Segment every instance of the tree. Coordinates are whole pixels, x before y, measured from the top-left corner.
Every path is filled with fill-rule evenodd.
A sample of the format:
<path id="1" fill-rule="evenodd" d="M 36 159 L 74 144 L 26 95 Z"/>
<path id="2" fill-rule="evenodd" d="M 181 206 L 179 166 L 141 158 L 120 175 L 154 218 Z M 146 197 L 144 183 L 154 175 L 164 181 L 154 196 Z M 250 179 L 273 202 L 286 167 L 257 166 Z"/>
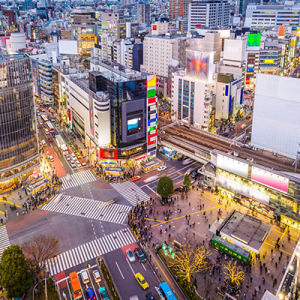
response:
<path id="1" fill-rule="evenodd" d="M 50 259 L 55 257 L 59 252 L 59 240 L 52 235 L 45 235 L 41 234 L 35 236 L 31 239 L 22 244 L 22 250 L 26 258 L 28 258 L 30 262 L 32 267 L 36 270 L 37 277 L 40 277 L 44 275 L 45 266 L 45 262 Z"/>
<path id="2" fill-rule="evenodd" d="M 195 251 L 193 250 L 191 245 L 187 244 L 180 250 L 180 254 L 176 253 L 176 254 L 173 260 L 170 260 L 170 267 L 179 273 L 177 273 L 178 277 L 184 281 L 188 286 L 191 291 L 192 288 L 192 275 L 198 272 L 208 270 L 209 266 L 207 258 L 211 255 L 211 252 L 204 247 L 197 247 Z"/>
<path id="3" fill-rule="evenodd" d="M 29 290 L 32 283 L 33 277 L 33 273 L 30 267 L 29 261 L 25 259 L 24 255 L 19 245 L 12 245 L 4 250 L 1 260 L 0 267 L 0 271 L 1 275 L 0 284 L 6 289 L 7 293 L 7 299 L 15 298 L 20 297 Z"/>
<path id="4" fill-rule="evenodd" d="M 187 190 L 190 186 L 191 184 L 191 182 L 189 174 L 185 174 L 184 178 L 184 182 L 182 183 L 186 186 Z"/>
<path id="5" fill-rule="evenodd" d="M 240 285 L 243 281 L 245 277 L 244 272 L 240 270 L 239 269 L 239 268 L 230 261 L 231 262 L 227 262 L 225 266 L 223 267 L 229 272 L 227 273 L 224 272 L 225 275 L 229 276 L 230 284 L 230 285 L 235 286 L 236 286 Z"/>
<path id="6" fill-rule="evenodd" d="M 173 188 L 173 181 L 170 177 L 164 176 L 159 179 L 157 187 L 157 193 L 162 196 L 160 197 L 166 198 L 172 194 L 174 189 Z"/>

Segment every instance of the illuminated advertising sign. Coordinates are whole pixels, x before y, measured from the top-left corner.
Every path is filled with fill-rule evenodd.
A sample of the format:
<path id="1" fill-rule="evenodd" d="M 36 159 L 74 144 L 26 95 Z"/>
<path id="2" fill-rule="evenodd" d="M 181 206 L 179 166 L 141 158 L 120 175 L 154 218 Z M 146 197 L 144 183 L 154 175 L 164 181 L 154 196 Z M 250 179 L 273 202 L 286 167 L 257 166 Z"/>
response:
<path id="1" fill-rule="evenodd" d="M 239 175 L 246 178 L 248 177 L 248 169 L 249 165 L 248 164 L 223 155 L 217 154 L 217 167 L 224 170 L 234 174 Z"/>
<path id="2" fill-rule="evenodd" d="M 38 70 L 38 64 L 36 60 L 32 59 L 31 61 L 32 71 L 32 78 L 34 89 L 34 95 L 38 97 L 39 95 L 38 78 L 39 73 Z"/>
<path id="3" fill-rule="evenodd" d="M 213 71 L 212 73 L 213 65 L 213 53 L 202 52 L 190 50 L 186 50 L 186 75 L 189 77 L 206 81 L 211 81 L 212 79 Z"/>
<path id="4" fill-rule="evenodd" d="M 71 120 L 71 109 L 68 109 L 68 117 L 70 123 Z"/>
<path id="5" fill-rule="evenodd" d="M 261 34 L 249 34 L 248 36 L 248 40 L 247 47 L 260 47 L 261 38 Z"/>
<path id="6" fill-rule="evenodd" d="M 100 159 L 118 159 L 118 153 L 117 149 L 106 149 L 100 148 Z"/>
<path id="7" fill-rule="evenodd" d="M 147 76 L 147 152 L 150 155 L 156 155 L 157 136 L 157 132 L 156 128 L 157 124 L 157 107 L 156 86 L 156 75 L 149 75 L 151 76 Z"/>
<path id="8" fill-rule="evenodd" d="M 264 64 L 265 63 L 273 64 L 274 62 L 274 60 L 272 59 L 268 59 L 264 60 Z"/>
<path id="9" fill-rule="evenodd" d="M 254 189 L 239 182 L 232 180 L 220 175 L 221 174 L 216 174 L 216 179 L 217 185 L 220 185 L 227 188 L 235 191 L 250 198 L 260 201 L 264 203 L 269 204 L 270 200 L 270 196 L 269 195 Z"/>
<path id="10" fill-rule="evenodd" d="M 257 182 L 275 189 L 286 193 L 288 192 L 289 179 L 282 176 L 280 176 L 271 172 L 266 171 L 262 169 L 252 166 L 251 179 L 252 180 Z"/>
<path id="11" fill-rule="evenodd" d="M 92 96 L 89 96 L 89 100 L 90 116 L 90 134 L 93 139 L 94 137 L 94 120 L 93 105 L 93 100 Z"/>

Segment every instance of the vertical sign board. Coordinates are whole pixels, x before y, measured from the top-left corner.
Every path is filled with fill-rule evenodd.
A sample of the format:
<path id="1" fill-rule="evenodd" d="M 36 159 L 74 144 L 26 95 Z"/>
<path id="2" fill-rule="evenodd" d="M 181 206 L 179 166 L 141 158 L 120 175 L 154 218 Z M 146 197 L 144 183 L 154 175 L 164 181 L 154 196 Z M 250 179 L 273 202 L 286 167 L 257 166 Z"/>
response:
<path id="1" fill-rule="evenodd" d="M 157 107 L 156 86 L 156 75 L 150 75 L 148 76 L 147 77 L 147 152 L 148 156 L 152 156 L 152 155 L 156 156 L 157 136 Z"/>
<path id="2" fill-rule="evenodd" d="M 93 105 L 93 99 L 91 95 L 89 95 L 89 103 L 90 119 L 90 134 L 93 139 L 94 137 L 94 120 Z"/>

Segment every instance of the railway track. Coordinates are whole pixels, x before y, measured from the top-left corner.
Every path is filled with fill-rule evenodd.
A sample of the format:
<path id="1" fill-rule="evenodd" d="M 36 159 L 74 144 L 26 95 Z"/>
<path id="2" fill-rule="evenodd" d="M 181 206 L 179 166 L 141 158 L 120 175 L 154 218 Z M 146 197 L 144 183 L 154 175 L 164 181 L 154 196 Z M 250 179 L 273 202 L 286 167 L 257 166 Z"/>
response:
<path id="1" fill-rule="evenodd" d="M 179 146 L 192 153 L 191 149 L 188 146 L 186 147 L 181 146 L 183 145 L 170 137 L 176 137 L 181 139 L 179 140 L 190 142 L 209 150 L 215 149 L 224 152 L 228 153 L 229 151 L 231 154 L 234 149 L 233 141 L 224 139 L 218 136 L 214 137 L 201 132 L 194 129 L 188 129 L 179 125 L 173 125 L 175 126 L 164 129 L 164 134 L 161 133 L 161 138 L 166 140 Z M 235 150 L 239 153 L 239 157 L 244 159 L 251 158 L 255 163 L 271 168 L 275 170 L 282 171 L 294 172 L 294 166 L 292 166 L 293 160 L 288 158 L 284 159 L 278 157 L 272 156 L 262 153 L 258 150 L 254 150 L 240 147 L 242 146 L 237 144 Z"/>

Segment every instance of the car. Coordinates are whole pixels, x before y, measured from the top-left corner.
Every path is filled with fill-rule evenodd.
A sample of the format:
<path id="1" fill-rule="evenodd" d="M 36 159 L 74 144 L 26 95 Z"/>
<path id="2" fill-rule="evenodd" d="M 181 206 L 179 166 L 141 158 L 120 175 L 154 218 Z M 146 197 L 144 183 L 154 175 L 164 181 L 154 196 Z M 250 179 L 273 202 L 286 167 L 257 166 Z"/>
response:
<path id="1" fill-rule="evenodd" d="M 127 257 L 130 262 L 135 262 L 135 257 L 131 250 L 132 249 L 127 249 L 126 252 Z"/>
<path id="2" fill-rule="evenodd" d="M 146 299 L 149 300 L 155 300 L 155 299 L 154 295 L 150 292 L 149 291 L 146 295 Z"/>
<path id="3" fill-rule="evenodd" d="M 55 122 L 55 119 L 51 118 L 50 119 L 51 122 Z"/>
<path id="4" fill-rule="evenodd" d="M 100 289 L 98 290 L 101 300 L 109 300 L 109 298 L 106 291 L 105 287 L 100 287 L 102 288 L 98 288 Z"/>
<path id="5" fill-rule="evenodd" d="M 50 134 L 49 133 L 49 131 L 46 127 L 44 130 L 46 135 Z"/>
<path id="6" fill-rule="evenodd" d="M 99 271 L 98 270 L 94 270 L 93 273 L 94 279 L 96 283 L 99 283 L 101 281 L 101 277 Z"/>
<path id="7" fill-rule="evenodd" d="M 53 138 L 50 136 L 48 136 L 48 140 L 49 142 L 53 142 Z"/>
<path id="8" fill-rule="evenodd" d="M 58 123 L 54 123 L 54 124 L 57 128 L 59 125 Z"/>
<path id="9" fill-rule="evenodd" d="M 185 174 L 189 174 L 189 175 L 193 172 L 194 168 L 189 168 L 186 172 Z"/>
<path id="10" fill-rule="evenodd" d="M 83 270 L 85 271 L 83 271 L 79 274 L 81 274 L 81 277 L 83 284 L 88 284 L 90 282 L 89 277 L 87 271 Z"/>
<path id="11" fill-rule="evenodd" d="M 50 161 L 53 162 L 54 161 L 54 157 L 53 156 L 49 156 Z"/>
<path id="12" fill-rule="evenodd" d="M 89 288 L 85 291 L 87 292 L 88 300 L 92 300 L 96 299 L 95 295 L 92 288 Z"/>
<path id="13" fill-rule="evenodd" d="M 159 172 L 164 170 L 167 169 L 167 166 L 161 166 L 157 169 Z"/>
<path id="14" fill-rule="evenodd" d="M 74 161 L 77 159 L 75 155 L 72 153 L 71 156 Z"/>
<path id="15" fill-rule="evenodd" d="M 56 136 L 54 132 L 52 132 L 52 135 L 55 139 L 55 135 Z"/>
<path id="16" fill-rule="evenodd" d="M 75 154 L 79 160 L 81 157 L 81 156 L 79 152 L 76 152 Z"/>
<path id="17" fill-rule="evenodd" d="M 71 160 L 70 163 L 72 168 L 76 167 L 75 163 L 73 163 L 75 162 Z"/>
<path id="18" fill-rule="evenodd" d="M 81 163 L 82 166 L 86 166 L 86 164 L 84 160 L 82 160 Z"/>
<path id="19" fill-rule="evenodd" d="M 40 111 L 45 112 L 45 109 L 44 108 L 40 108 Z"/>
<path id="20" fill-rule="evenodd" d="M 45 140 L 42 140 L 41 143 L 42 145 L 46 145 L 46 144 Z"/>
<path id="21" fill-rule="evenodd" d="M 39 123 L 42 127 L 43 123 L 42 120 L 41 122 L 40 120 Z"/>
<path id="22" fill-rule="evenodd" d="M 68 146 L 72 146 L 72 143 L 69 141 L 67 141 Z"/>
<path id="23" fill-rule="evenodd" d="M 38 110 L 36 111 L 39 116 L 40 112 L 40 111 Z"/>
<path id="24" fill-rule="evenodd" d="M 136 272 L 135 277 L 140 286 L 145 290 L 149 288 L 149 285 L 144 278 L 141 273 L 137 273 Z"/>
<path id="25" fill-rule="evenodd" d="M 78 150 L 74 147 L 70 148 L 75 152 Z"/>
<path id="26" fill-rule="evenodd" d="M 79 161 L 77 161 L 75 162 L 77 167 L 81 167 L 81 165 Z"/>
<path id="27" fill-rule="evenodd" d="M 197 170 L 196 172 L 195 170 L 191 175 L 192 178 L 196 178 L 198 174 Z"/>
<path id="28" fill-rule="evenodd" d="M 67 160 L 68 160 L 69 162 L 70 158 L 69 154 L 67 154 L 65 155 Z"/>
<path id="29" fill-rule="evenodd" d="M 136 248 L 135 247 L 134 252 L 135 254 L 139 260 L 139 261 L 143 263 L 147 261 L 146 260 L 145 256 L 141 250 L 142 249 Z"/>
<path id="30" fill-rule="evenodd" d="M 136 181 L 140 179 L 140 176 L 134 176 L 131 178 L 129 179 L 133 182 Z"/>

